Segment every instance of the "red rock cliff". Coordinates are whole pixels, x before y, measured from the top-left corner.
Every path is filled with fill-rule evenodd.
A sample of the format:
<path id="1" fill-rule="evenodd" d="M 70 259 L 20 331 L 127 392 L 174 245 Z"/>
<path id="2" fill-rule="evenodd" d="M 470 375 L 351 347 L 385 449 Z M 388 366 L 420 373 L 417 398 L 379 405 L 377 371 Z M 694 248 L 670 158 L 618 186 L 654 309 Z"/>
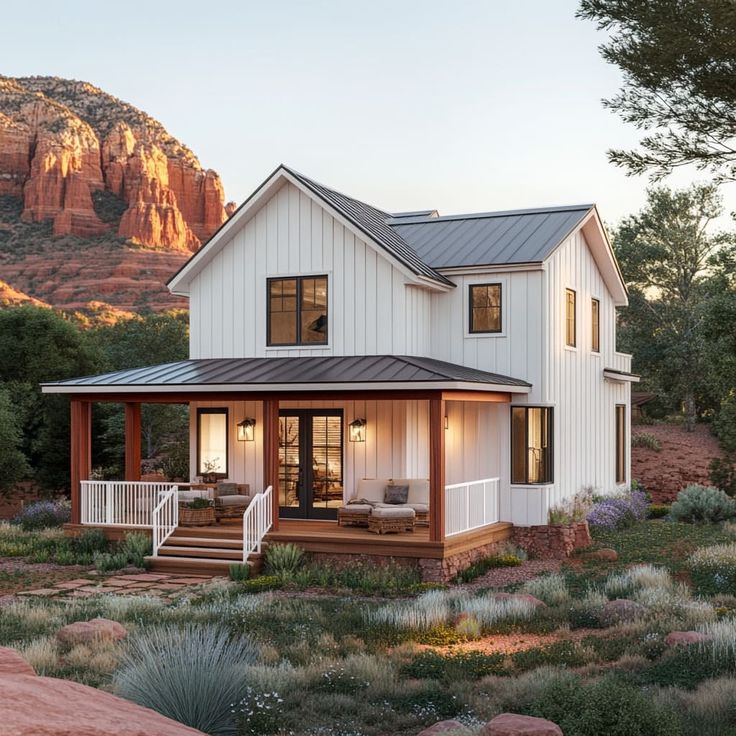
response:
<path id="1" fill-rule="evenodd" d="M 177 251 L 195 251 L 227 218 L 222 184 L 215 171 L 203 170 L 194 154 L 166 132 L 162 125 L 141 111 L 84 82 L 47 77 L 36 77 L 12 79 L 0 77 L 0 193 L 23 197 L 22 219 L 27 222 L 53 221 L 53 234 L 89 237 L 114 229 L 122 237 L 143 245 Z M 94 194 L 105 190 L 121 199 L 122 217 L 104 217 L 95 210 Z"/>

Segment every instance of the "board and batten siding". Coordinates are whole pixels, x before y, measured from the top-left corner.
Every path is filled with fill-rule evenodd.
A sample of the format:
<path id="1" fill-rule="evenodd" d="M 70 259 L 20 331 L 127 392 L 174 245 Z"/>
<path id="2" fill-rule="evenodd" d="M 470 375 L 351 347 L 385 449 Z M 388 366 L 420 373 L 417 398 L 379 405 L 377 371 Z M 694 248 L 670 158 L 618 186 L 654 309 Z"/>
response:
<path id="1" fill-rule="evenodd" d="M 430 293 L 423 289 L 408 285 L 405 275 L 387 258 L 330 215 L 320 204 L 291 184 L 284 184 L 256 214 L 239 229 L 210 262 L 192 281 L 190 287 L 190 358 L 270 357 L 322 355 L 429 354 Z M 326 274 L 328 278 L 328 342 L 327 346 L 267 347 L 267 279 L 271 277 Z"/>
<path id="2" fill-rule="evenodd" d="M 600 493 L 611 493 L 617 489 L 615 474 L 615 405 L 623 403 L 627 408 L 627 482 L 630 482 L 630 450 L 629 425 L 631 384 L 603 379 L 603 369 L 608 368 L 631 371 L 631 356 L 616 352 L 616 308 L 581 231 L 577 232 L 558 248 L 547 262 L 544 284 L 544 334 L 547 359 L 542 385 L 542 401 L 555 407 L 555 484 L 547 489 L 549 506 L 555 506 L 588 486 Z M 576 291 L 576 348 L 565 346 L 565 293 L 568 288 Z M 600 353 L 592 352 L 592 322 L 591 301 L 594 297 L 600 301 Z"/>

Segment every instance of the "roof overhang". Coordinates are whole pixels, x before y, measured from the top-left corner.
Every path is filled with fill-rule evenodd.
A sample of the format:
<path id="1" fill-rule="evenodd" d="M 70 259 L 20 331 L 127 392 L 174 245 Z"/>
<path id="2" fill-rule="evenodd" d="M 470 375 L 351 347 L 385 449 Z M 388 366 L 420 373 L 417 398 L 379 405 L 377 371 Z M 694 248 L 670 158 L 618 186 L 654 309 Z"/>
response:
<path id="1" fill-rule="evenodd" d="M 629 372 L 608 368 L 604 368 L 603 371 L 604 379 L 621 383 L 637 383 L 642 379 L 639 375 Z"/>
<path id="2" fill-rule="evenodd" d="M 267 178 L 238 208 L 235 212 L 214 234 L 167 282 L 168 289 L 174 294 L 188 297 L 191 282 L 214 258 L 232 238 L 234 234 L 252 218 L 286 183 L 290 183 L 315 202 L 357 237 L 366 242 L 385 258 L 411 282 L 424 287 L 440 291 L 451 291 L 455 285 L 450 282 L 444 283 L 415 272 L 378 242 L 367 232 L 358 226 L 296 177 L 285 166 L 280 165 Z"/>

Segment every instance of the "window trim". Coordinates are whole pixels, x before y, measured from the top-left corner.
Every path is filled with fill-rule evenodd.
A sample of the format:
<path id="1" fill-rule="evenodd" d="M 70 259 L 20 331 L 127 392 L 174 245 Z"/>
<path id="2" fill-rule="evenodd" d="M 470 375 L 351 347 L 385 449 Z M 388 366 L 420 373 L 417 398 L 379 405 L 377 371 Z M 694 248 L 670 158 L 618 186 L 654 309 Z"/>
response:
<path id="1" fill-rule="evenodd" d="M 266 282 L 266 348 L 275 348 L 291 347 L 316 349 L 329 347 L 330 325 L 330 302 L 329 273 L 316 273 L 314 274 L 284 275 L 267 277 Z M 296 342 L 272 342 L 271 337 L 271 285 L 274 281 L 294 280 L 296 284 Z M 325 279 L 325 304 L 327 322 L 325 330 L 325 341 L 318 343 L 306 343 L 301 341 L 301 312 L 302 284 L 304 280 Z"/>
<path id="2" fill-rule="evenodd" d="M 591 352 L 598 354 L 600 354 L 600 299 L 591 296 Z M 596 321 L 593 320 L 594 304 L 596 309 Z"/>
<path id="3" fill-rule="evenodd" d="M 577 292 L 573 289 L 567 287 L 565 291 L 564 312 L 565 342 L 565 347 L 574 349 L 577 348 Z M 568 325 L 568 312 L 569 296 L 572 295 L 573 310 L 572 329 L 572 342 L 569 342 Z"/>
<path id="4" fill-rule="evenodd" d="M 505 291 L 503 282 L 498 281 L 492 282 L 481 282 L 468 284 L 467 301 L 468 309 L 467 313 L 468 325 L 468 335 L 501 335 L 504 331 L 504 303 Z M 498 287 L 499 291 L 499 329 L 489 330 L 485 330 L 473 329 L 473 289 L 477 288 L 492 287 L 490 286 Z"/>
<path id="5" fill-rule="evenodd" d="M 616 403 L 614 412 L 615 416 L 614 426 L 615 438 L 615 484 L 620 485 L 627 483 L 626 451 L 628 434 L 627 431 L 627 417 L 626 404 L 620 404 Z M 619 428 L 619 417 L 621 417 L 621 425 Z"/>
<path id="6" fill-rule="evenodd" d="M 510 486 L 536 486 L 553 485 L 555 476 L 554 457 L 554 407 L 542 405 L 511 405 L 509 414 L 510 429 L 510 461 L 509 472 Z M 529 481 L 529 432 L 528 413 L 529 409 L 539 409 L 547 412 L 547 423 L 548 471 L 546 479 L 534 482 Z M 514 409 L 524 410 L 524 483 L 513 480 L 514 448 L 513 419 Z"/>
<path id="7" fill-rule="evenodd" d="M 195 476 L 202 477 L 201 466 L 201 416 L 204 414 L 225 414 L 225 446 L 226 452 L 224 473 L 212 473 L 219 478 L 229 478 L 230 433 L 229 407 L 197 407 L 196 428 L 196 471 Z"/>

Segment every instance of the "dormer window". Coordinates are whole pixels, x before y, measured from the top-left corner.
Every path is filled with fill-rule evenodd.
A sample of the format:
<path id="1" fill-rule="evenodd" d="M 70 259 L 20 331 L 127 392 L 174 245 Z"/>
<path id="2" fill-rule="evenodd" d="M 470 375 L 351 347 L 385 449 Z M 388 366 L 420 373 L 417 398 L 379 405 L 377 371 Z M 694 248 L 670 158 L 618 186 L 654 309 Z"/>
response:
<path id="1" fill-rule="evenodd" d="M 502 333 L 502 286 L 499 282 L 490 284 L 474 284 L 469 287 L 469 330 L 470 334 L 487 333 Z"/>
<path id="2" fill-rule="evenodd" d="M 328 343 L 327 276 L 311 276 L 268 279 L 268 346 L 323 345 Z"/>

